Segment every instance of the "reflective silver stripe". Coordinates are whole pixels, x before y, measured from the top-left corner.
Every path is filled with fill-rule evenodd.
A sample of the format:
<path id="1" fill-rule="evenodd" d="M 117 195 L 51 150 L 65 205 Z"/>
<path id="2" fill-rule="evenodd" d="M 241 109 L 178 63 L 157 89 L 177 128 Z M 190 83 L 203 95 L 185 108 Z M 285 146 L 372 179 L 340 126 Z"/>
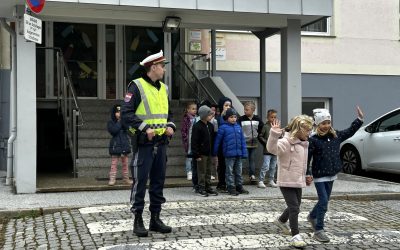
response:
<path id="1" fill-rule="evenodd" d="M 142 85 L 139 79 L 135 79 L 134 81 L 136 84 L 140 92 L 142 102 L 143 102 L 146 114 L 147 115 L 138 115 L 140 119 L 144 120 L 147 119 L 166 119 L 168 118 L 168 114 L 151 114 L 150 109 L 150 108 L 146 95 L 144 94 L 144 90 Z"/>
<path id="2" fill-rule="evenodd" d="M 144 122 L 142 122 L 138 128 L 141 132 L 145 127 L 147 124 Z"/>
<path id="3" fill-rule="evenodd" d="M 134 183 L 134 185 L 132 185 L 131 190 L 130 202 L 132 206 L 133 210 L 134 209 L 133 204 L 134 206 L 136 191 L 137 193 L 138 176 L 138 172 L 137 161 L 139 154 L 139 148 L 135 155 L 135 159 L 133 165 L 133 171 L 132 176 Z"/>
<path id="4" fill-rule="evenodd" d="M 142 102 L 143 102 L 146 114 L 146 116 L 150 114 L 151 114 L 150 109 L 150 107 L 146 96 L 142 85 L 139 79 L 135 79 L 134 81 L 136 84 L 140 92 Z"/>
<path id="5" fill-rule="evenodd" d="M 176 125 L 172 122 L 168 122 L 167 125 L 171 125 L 176 128 Z"/>

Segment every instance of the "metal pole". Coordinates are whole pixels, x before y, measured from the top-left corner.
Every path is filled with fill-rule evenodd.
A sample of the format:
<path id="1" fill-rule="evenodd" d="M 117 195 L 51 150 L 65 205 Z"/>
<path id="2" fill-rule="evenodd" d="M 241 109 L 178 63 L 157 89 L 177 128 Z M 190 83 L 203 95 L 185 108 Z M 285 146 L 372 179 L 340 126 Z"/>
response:
<path id="1" fill-rule="evenodd" d="M 59 52 L 57 52 L 56 55 L 57 74 L 57 105 L 58 113 L 60 113 L 60 84 L 62 77 L 61 67 L 60 56 Z"/>
<path id="2" fill-rule="evenodd" d="M 258 40 L 260 40 L 260 107 L 258 108 L 260 116 L 264 122 L 266 119 L 266 109 L 267 105 L 266 90 L 266 38 L 262 37 Z"/>
<path id="3" fill-rule="evenodd" d="M 63 109 L 64 126 L 64 136 L 65 148 L 67 148 L 67 142 L 68 130 L 67 113 L 67 97 L 66 93 L 67 89 L 67 82 L 66 84 L 67 79 L 65 76 L 63 79 L 63 91 L 62 96 L 63 100 Z"/>
<path id="4" fill-rule="evenodd" d="M 212 29 L 211 32 L 211 56 L 212 60 L 211 65 L 211 76 L 215 76 L 216 74 L 216 30 Z"/>
<path id="5" fill-rule="evenodd" d="M 72 116 L 72 127 L 73 131 L 72 135 L 73 139 L 72 138 L 73 142 L 72 144 L 73 146 L 72 152 L 73 156 L 73 174 L 75 179 L 77 176 L 77 168 L 76 164 L 77 156 L 77 117 L 78 113 L 74 108 Z"/>

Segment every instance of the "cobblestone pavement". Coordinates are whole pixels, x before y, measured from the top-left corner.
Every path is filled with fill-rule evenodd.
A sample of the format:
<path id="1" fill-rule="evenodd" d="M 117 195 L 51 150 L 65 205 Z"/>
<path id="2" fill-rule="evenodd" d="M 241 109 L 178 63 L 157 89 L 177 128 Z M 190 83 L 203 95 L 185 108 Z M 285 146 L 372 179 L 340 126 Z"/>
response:
<path id="1" fill-rule="evenodd" d="M 289 236 L 282 235 L 277 227 L 273 222 L 286 205 L 282 199 L 259 200 L 255 199 L 233 200 L 208 200 L 194 201 L 167 202 L 163 208 L 162 217 L 165 223 L 173 226 L 173 232 L 169 234 L 150 232 L 149 237 L 139 238 L 132 234 L 132 217 L 127 204 L 83 208 L 49 214 L 32 218 L 11 219 L 4 226 L 4 249 L 99 249 L 103 250 L 132 249 L 285 249 L 291 249 L 288 244 Z M 303 200 L 299 219 L 300 231 L 309 245 L 304 249 L 400 249 L 400 209 L 391 209 L 390 204 L 399 204 L 397 200 L 389 203 L 362 201 L 335 200 L 331 201 L 325 229 L 331 239 L 330 243 L 322 244 L 312 239 L 312 232 L 306 220 L 307 213 L 316 201 L 308 200 Z M 144 217 L 147 228 L 149 217 L 149 212 L 145 212 Z"/>

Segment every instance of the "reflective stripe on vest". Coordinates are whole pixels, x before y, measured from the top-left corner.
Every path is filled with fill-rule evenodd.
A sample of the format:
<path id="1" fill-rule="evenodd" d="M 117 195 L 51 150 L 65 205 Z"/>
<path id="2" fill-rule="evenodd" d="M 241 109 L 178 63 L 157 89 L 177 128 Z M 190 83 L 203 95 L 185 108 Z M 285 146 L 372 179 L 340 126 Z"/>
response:
<path id="1" fill-rule="evenodd" d="M 160 82 L 161 85 L 160 90 L 144 80 L 142 77 L 133 81 L 137 86 L 139 90 L 141 97 L 141 102 L 138 107 L 136 111 L 136 115 L 153 129 L 157 135 L 161 135 L 165 133 L 167 123 L 168 113 L 168 94 L 164 83 Z"/>

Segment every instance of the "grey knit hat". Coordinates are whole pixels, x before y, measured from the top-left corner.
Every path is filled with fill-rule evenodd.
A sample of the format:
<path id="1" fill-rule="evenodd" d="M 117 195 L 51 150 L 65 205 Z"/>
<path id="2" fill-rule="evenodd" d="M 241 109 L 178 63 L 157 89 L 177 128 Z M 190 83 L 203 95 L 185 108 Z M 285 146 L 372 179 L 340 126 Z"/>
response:
<path id="1" fill-rule="evenodd" d="M 204 119 L 209 115 L 213 113 L 214 112 L 210 109 L 211 108 L 205 105 L 204 105 L 200 107 L 198 111 L 198 112 L 200 119 Z"/>

